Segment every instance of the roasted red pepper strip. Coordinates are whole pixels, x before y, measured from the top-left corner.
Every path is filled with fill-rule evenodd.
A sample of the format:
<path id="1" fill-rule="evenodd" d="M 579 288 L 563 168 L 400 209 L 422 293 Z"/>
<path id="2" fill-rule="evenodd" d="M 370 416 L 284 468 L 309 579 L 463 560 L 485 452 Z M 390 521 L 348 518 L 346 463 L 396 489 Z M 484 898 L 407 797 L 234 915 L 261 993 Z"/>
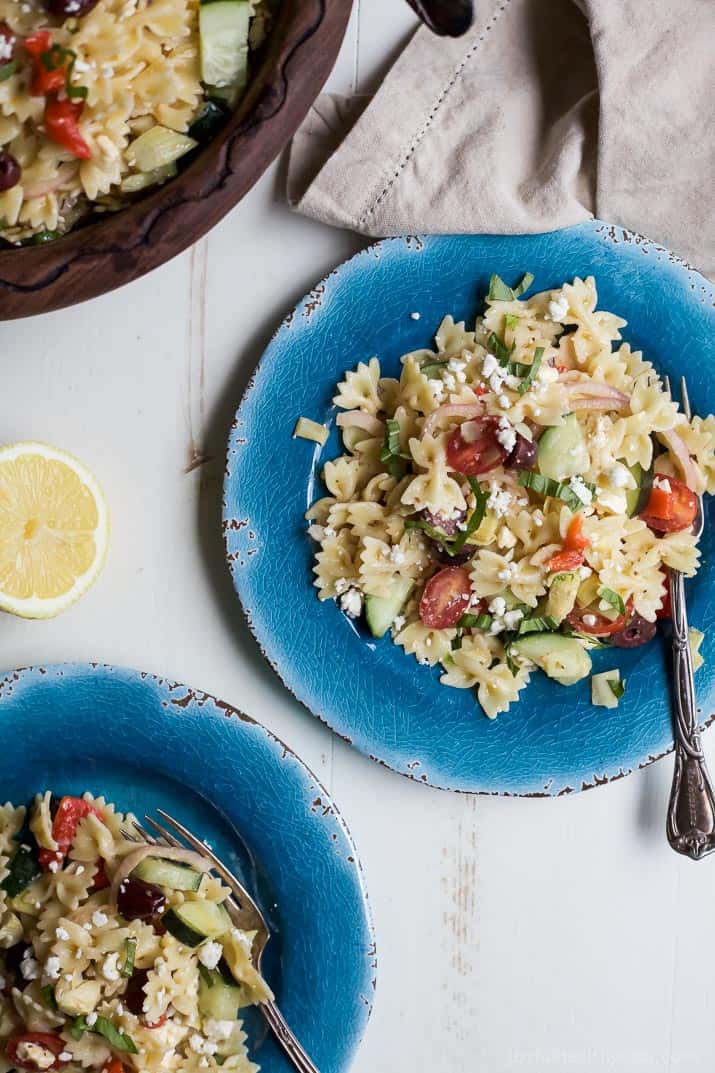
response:
<path id="1" fill-rule="evenodd" d="M 80 820 L 90 814 L 96 815 L 99 819 L 103 820 L 101 813 L 90 803 L 81 798 L 66 796 L 61 799 L 53 821 L 52 830 L 52 835 L 58 846 L 58 851 L 41 849 L 39 855 L 39 862 L 42 869 L 48 872 L 52 863 L 61 864 L 68 851 L 76 833 Z"/>
<path id="2" fill-rule="evenodd" d="M 554 555 L 544 564 L 546 569 L 551 572 L 556 572 L 572 570 L 583 564 L 584 558 L 584 550 L 590 546 L 590 540 L 583 534 L 583 518 L 582 514 L 576 514 L 570 524 L 563 545 L 562 551 Z"/>
<path id="3" fill-rule="evenodd" d="M 33 76 L 30 91 L 33 96 L 40 96 L 59 91 L 66 85 L 66 60 L 61 46 L 53 46 L 50 30 L 41 30 L 25 38 L 24 45 L 25 49 L 33 59 Z"/>
<path id="4" fill-rule="evenodd" d="M 84 107 L 84 102 L 50 95 L 47 99 L 45 110 L 45 126 L 48 136 L 54 141 L 66 148 L 76 157 L 82 159 L 90 159 L 91 151 L 80 132 L 78 122 Z"/>
<path id="5" fill-rule="evenodd" d="M 114 1057 L 103 1068 L 102 1073 L 125 1073 L 125 1068 L 120 1058 Z"/>

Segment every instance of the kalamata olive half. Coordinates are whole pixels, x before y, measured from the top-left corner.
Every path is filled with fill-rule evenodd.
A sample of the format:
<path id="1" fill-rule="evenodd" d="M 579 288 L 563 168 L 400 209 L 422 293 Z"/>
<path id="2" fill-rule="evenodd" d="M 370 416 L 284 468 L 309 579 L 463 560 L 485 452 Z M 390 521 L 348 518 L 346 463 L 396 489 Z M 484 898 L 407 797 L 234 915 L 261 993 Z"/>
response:
<path id="1" fill-rule="evenodd" d="M 466 511 L 460 511 L 453 516 L 449 517 L 441 513 L 434 513 L 426 509 L 422 511 L 423 520 L 430 526 L 442 532 L 447 536 L 452 536 L 457 532 L 459 523 L 464 521 L 466 515 Z"/>
<path id="2" fill-rule="evenodd" d="M 533 470 L 536 464 L 538 449 L 538 444 L 534 441 L 530 441 L 517 432 L 515 445 L 510 453 L 505 463 L 505 467 L 529 470 Z"/>
<path id="3" fill-rule="evenodd" d="M 127 920 L 138 919 L 144 921 L 149 921 L 154 917 L 162 913 L 166 907 L 166 896 L 158 886 L 130 876 L 120 884 L 117 899 L 117 907 L 122 917 Z"/>
<path id="4" fill-rule="evenodd" d="M 49 13 L 65 18 L 72 17 L 80 17 L 89 13 L 97 4 L 99 0 L 45 0 L 45 6 Z"/>
<path id="5" fill-rule="evenodd" d="M 22 171 L 21 167 L 16 158 L 6 151 L 0 149 L 0 193 L 11 189 L 17 185 L 21 179 Z"/>
<path id="6" fill-rule="evenodd" d="M 440 513 L 434 513 L 425 509 L 422 513 L 424 521 L 434 529 L 444 532 L 447 537 L 453 536 L 459 532 L 459 524 L 464 522 L 466 515 L 466 511 L 461 511 L 452 517 L 448 517 Z M 474 547 L 468 547 L 454 555 L 450 555 L 445 548 L 445 544 L 431 537 L 428 542 L 431 556 L 434 560 L 452 565 L 459 565 L 469 560 L 473 554 Z"/>
<path id="7" fill-rule="evenodd" d="M 135 970 L 129 980 L 126 990 L 123 996 L 122 1000 L 127 1009 L 136 1016 L 141 1016 L 143 1012 L 143 1005 L 147 996 L 144 989 L 148 979 L 148 970 Z"/>
<path id="8" fill-rule="evenodd" d="M 615 646 L 623 648 L 633 648 L 648 643 L 655 636 L 657 629 L 656 623 L 649 622 L 639 615 L 634 613 L 626 627 L 611 636 L 611 641 Z"/>

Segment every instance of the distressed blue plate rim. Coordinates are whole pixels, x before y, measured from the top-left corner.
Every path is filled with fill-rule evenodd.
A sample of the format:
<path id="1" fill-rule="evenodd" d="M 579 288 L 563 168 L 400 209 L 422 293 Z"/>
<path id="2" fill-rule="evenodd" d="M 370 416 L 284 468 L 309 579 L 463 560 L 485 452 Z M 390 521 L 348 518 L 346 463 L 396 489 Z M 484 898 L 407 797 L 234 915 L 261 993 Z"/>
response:
<path id="1" fill-rule="evenodd" d="M 443 314 L 451 311 L 457 320 L 476 313 L 492 270 L 511 280 L 527 269 L 536 273 L 533 291 L 555 286 L 576 274 L 595 274 L 600 304 L 630 321 L 622 336 L 676 381 L 686 371 L 695 413 L 713 412 L 706 398 L 707 378 L 715 368 L 715 291 L 706 279 L 661 245 L 622 228 L 595 220 L 556 232 L 529 236 L 456 235 L 395 237 L 376 242 L 339 266 L 298 303 L 274 334 L 242 398 L 229 436 L 224 484 L 223 530 L 228 565 L 249 625 L 266 659 L 293 695 L 317 717 L 362 753 L 404 776 L 437 788 L 477 793 L 548 797 L 604 785 L 662 757 L 672 749 L 666 642 L 626 653 L 595 654 L 594 671 L 617 665 L 631 677 L 631 708 L 619 707 L 621 722 L 596 721 L 583 684 L 567 689 L 536 675 L 516 706 L 490 724 L 473 702 L 471 720 L 484 720 L 478 733 L 470 729 L 470 708 L 442 695 L 464 693 L 438 685 L 437 671 L 420 667 L 387 639 L 372 645 L 333 606 L 320 605 L 311 586 L 312 549 L 301 517 L 307 503 L 321 494 L 316 470 L 338 452 L 331 397 L 345 370 L 377 353 L 383 362 L 383 375 L 394 375 L 397 355 L 428 344 Z M 715 614 L 713 559 L 713 499 L 708 496 L 703 568 L 688 589 L 692 623 L 701 626 Z M 706 664 L 696 680 L 702 724 L 715 720 L 715 633 L 707 630 L 703 648 Z M 289 439 L 300 414 L 325 422 L 332 432 L 325 449 Z M 494 737 L 519 715 L 527 742 L 514 727 Z M 265 479 L 279 464 L 281 480 L 277 490 Z M 448 708 L 449 718 L 435 719 L 428 712 Z M 418 323 L 409 318 L 411 310 L 422 313 Z M 317 665 L 329 650 L 324 670 Z M 584 724 L 583 735 L 570 724 Z"/>
<path id="2" fill-rule="evenodd" d="M 75 794 L 87 789 L 133 811 L 153 811 L 161 803 L 211 843 L 219 854 L 253 887 L 261 890 L 262 906 L 277 930 L 266 951 L 266 967 L 286 1018 L 324 1073 L 348 1073 L 372 1010 L 377 970 L 375 933 L 362 869 L 349 829 L 328 791 L 297 754 L 260 723 L 208 693 L 150 673 L 111 665 L 71 663 L 22 668 L 0 674 L 0 727 L 13 727 L 4 737 L 1 765 L 2 800 L 24 801 L 45 787 Z M 248 1028 L 258 1047 L 253 1056 L 264 1073 L 291 1073 L 293 1067 L 272 1038 L 266 1038 L 262 1017 L 250 1010 Z"/>

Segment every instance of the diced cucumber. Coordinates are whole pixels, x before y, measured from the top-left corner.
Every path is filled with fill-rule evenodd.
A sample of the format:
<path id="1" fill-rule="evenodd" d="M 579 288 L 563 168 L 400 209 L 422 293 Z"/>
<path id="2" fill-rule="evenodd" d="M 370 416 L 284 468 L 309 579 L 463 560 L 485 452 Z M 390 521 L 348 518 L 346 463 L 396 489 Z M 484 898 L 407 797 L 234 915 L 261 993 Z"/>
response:
<path id="1" fill-rule="evenodd" d="M 573 610 L 581 580 L 577 572 L 564 572 L 556 575 L 551 582 L 545 607 L 545 615 L 551 617 L 560 624 Z"/>
<path id="2" fill-rule="evenodd" d="M 200 974 L 198 1000 L 199 1010 L 204 1017 L 220 1021 L 235 1021 L 242 1003 L 243 995 L 242 988 L 234 982 L 229 983 L 219 970 L 210 970 L 202 968 Z"/>
<path id="3" fill-rule="evenodd" d="M 611 709 L 618 707 L 619 698 L 623 693 L 623 686 L 618 668 L 592 675 L 591 682 L 592 705 L 601 706 Z"/>
<path id="4" fill-rule="evenodd" d="M 510 650 L 532 661 L 550 677 L 564 685 L 571 685 L 590 674 L 592 665 L 590 657 L 577 640 L 560 634 L 546 632 L 525 635 L 516 639 L 510 646 Z"/>
<path id="5" fill-rule="evenodd" d="M 155 857 L 146 857 L 133 870 L 132 875 L 148 883 L 172 890 L 194 892 L 198 890 L 202 879 L 202 874 L 187 865 Z"/>
<path id="6" fill-rule="evenodd" d="M 142 171 L 128 175 L 121 181 L 120 188 L 123 193 L 136 193 L 155 185 L 159 185 L 176 176 L 178 169 L 174 162 L 147 172 Z"/>
<path id="7" fill-rule="evenodd" d="M 576 414 L 568 414 L 561 426 L 547 428 L 540 437 L 538 447 L 538 469 L 543 476 L 559 481 L 584 473 L 589 467 L 589 454 L 584 436 Z"/>
<path id="8" fill-rule="evenodd" d="M 367 623 L 373 636 L 380 639 L 390 627 L 408 599 L 415 583 L 408 579 L 397 578 L 390 586 L 385 596 L 367 595 L 365 599 L 365 610 Z"/>
<path id="9" fill-rule="evenodd" d="M 20 845 L 7 866 L 9 872 L 0 885 L 0 889 L 4 891 L 8 898 L 15 898 L 34 880 L 40 876 L 41 870 L 35 854 L 30 848 Z"/>
<path id="10" fill-rule="evenodd" d="M 227 87 L 245 83 L 248 64 L 248 43 L 250 20 L 252 12 L 251 4 L 245 0 L 215 0 L 215 2 L 202 4 L 199 8 L 199 21 L 201 56 L 201 78 L 210 87 Z"/>
<path id="11" fill-rule="evenodd" d="M 593 573 L 582 581 L 579 587 L 576 599 L 576 603 L 581 608 L 585 608 L 590 606 L 598 600 L 598 591 L 601 586 L 601 582 L 597 573 Z"/>
<path id="12" fill-rule="evenodd" d="M 626 508 L 628 516 L 632 517 L 644 510 L 651 492 L 654 472 L 652 462 L 649 470 L 644 470 L 638 462 L 628 467 L 636 482 L 636 487 L 626 491 Z"/>
<path id="13" fill-rule="evenodd" d="M 127 148 L 127 159 L 141 172 L 152 172 L 171 164 L 199 145 L 194 139 L 158 124 L 140 135 Z"/>
<path id="14" fill-rule="evenodd" d="M 208 938 L 216 938 L 226 933 L 231 927 L 231 920 L 223 906 L 213 902 L 202 900 L 200 901 L 188 901 L 166 913 L 162 919 L 163 926 L 180 942 L 188 946 L 196 946 Z"/>

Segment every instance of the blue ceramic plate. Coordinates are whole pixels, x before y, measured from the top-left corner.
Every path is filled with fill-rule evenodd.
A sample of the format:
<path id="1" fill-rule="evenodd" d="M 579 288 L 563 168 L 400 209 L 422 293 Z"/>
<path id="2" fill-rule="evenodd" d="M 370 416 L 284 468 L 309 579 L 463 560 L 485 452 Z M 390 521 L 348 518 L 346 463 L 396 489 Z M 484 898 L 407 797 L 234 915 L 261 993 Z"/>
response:
<path id="1" fill-rule="evenodd" d="M 686 372 L 695 411 L 704 414 L 713 409 L 712 381 L 715 374 L 715 317 L 712 286 L 665 250 L 645 240 L 597 221 L 556 233 L 516 237 L 470 236 L 391 239 L 369 248 L 339 268 L 299 304 L 274 337 L 243 400 L 230 437 L 225 488 L 224 526 L 230 568 L 250 624 L 270 663 L 297 698 L 357 748 L 403 774 L 439 787 L 492 793 L 555 794 L 581 789 L 623 775 L 657 757 L 671 746 L 666 644 L 656 642 L 640 650 L 596 653 L 596 670 L 618 664 L 628 681 L 627 694 L 615 712 L 591 706 L 588 679 L 567 690 L 537 673 L 519 703 L 492 723 L 483 716 L 470 692 L 439 686 L 439 670 L 422 667 L 387 638 L 375 643 L 354 629 L 331 601 L 319 604 L 311 583 L 312 548 L 302 516 L 308 503 L 322 493 L 318 473 L 324 461 L 340 452 L 335 431 L 321 453 L 312 443 L 290 440 L 299 414 L 334 425 L 333 393 L 345 370 L 377 354 L 387 375 L 396 375 L 400 354 L 429 345 L 444 313 L 471 320 L 481 307 L 492 271 L 514 281 L 528 269 L 535 274 L 534 291 L 552 287 L 577 276 L 596 275 L 600 306 L 628 318 L 624 336 L 676 382 Z M 704 567 L 689 587 L 691 622 L 705 629 L 715 614 L 713 499 L 707 503 L 711 523 L 703 540 Z M 713 712 L 715 697 L 715 631 L 709 630 L 703 646 L 706 664 L 696 678 L 703 719 Z"/>
<path id="2" fill-rule="evenodd" d="M 348 832 L 328 794 L 297 757 L 263 727 L 206 694 L 139 672 L 100 666 L 66 665 L 13 672 L 0 679 L 0 735 L 3 745 L 0 769 L 0 799 L 20 803 L 46 787 L 62 793 L 94 792 L 141 816 L 162 806 L 207 840 L 258 897 L 277 934 L 267 948 L 264 968 L 286 1018 L 323 1073 L 346 1073 L 370 1013 L 375 977 L 374 939 L 356 852 Z M 255 1058 L 265 1073 L 292 1073 L 293 1068 L 265 1032 L 260 1016 L 253 1010 L 247 1026 Z"/>

